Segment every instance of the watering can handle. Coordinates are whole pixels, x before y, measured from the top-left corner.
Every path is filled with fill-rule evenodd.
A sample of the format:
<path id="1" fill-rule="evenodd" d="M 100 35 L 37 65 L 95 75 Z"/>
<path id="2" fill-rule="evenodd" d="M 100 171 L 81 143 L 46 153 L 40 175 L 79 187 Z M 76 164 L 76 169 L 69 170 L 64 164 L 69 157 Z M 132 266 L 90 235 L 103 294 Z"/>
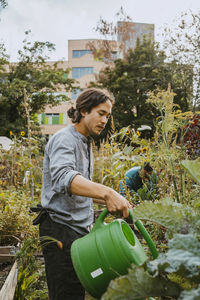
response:
<path id="1" fill-rule="evenodd" d="M 145 228 L 140 220 L 138 219 L 135 220 L 133 213 L 133 212 L 130 208 L 129 211 L 129 215 L 133 222 L 138 229 L 142 235 L 145 241 L 146 241 L 149 248 L 154 259 L 156 259 L 158 256 L 158 252 L 156 248 L 155 244 L 151 238 L 149 234 Z"/>
<path id="2" fill-rule="evenodd" d="M 131 219 L 133 223 L 138 229 L 147 243 L 148 246 L 151 252 L 154 259 L 158 257 L 158 252 L 152 239 L 140 220 L 134 218 L 133 212 L 130 208 L 129 210 L 129 216 Z M 94 226 L 93 227 L 91 232 L 95 231 L 97 229 L 101 228 L 105 226 L 104 221 L 105 217 L 108 215 L 109 211 L 106 209 L 104 209 L 99 216 Z"/>

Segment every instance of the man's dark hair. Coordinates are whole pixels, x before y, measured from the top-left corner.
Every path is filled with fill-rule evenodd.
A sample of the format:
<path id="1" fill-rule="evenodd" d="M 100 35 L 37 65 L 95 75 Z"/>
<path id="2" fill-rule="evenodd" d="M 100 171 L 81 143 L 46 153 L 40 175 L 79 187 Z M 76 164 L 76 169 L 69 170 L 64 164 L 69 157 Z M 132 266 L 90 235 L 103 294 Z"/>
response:
<path id="1" fill-rule="evenodd" d="M 89 88 L 91 89 L 84 90 L 78 97 L 76 101 L 76 107 L 71 107 L 67 112 L 69 117 L 72 119 L 72 123 L 79 123 L 82 117 L 81 112 L 86 112 L 90 113 L 91 110 L 95 107 L 102 103 L 104 103 L 109 100 L 112 104 L 113 106 L 114 102 L 114 97 L 107 92 L 107 91 L 94 88 Z"/>
<path id="2" fill-rule="evenodd" d="M 146 163 L 144 166 L 144 170 L 147 172 L 152 172 L 153 170 L 149 163 Z"/>

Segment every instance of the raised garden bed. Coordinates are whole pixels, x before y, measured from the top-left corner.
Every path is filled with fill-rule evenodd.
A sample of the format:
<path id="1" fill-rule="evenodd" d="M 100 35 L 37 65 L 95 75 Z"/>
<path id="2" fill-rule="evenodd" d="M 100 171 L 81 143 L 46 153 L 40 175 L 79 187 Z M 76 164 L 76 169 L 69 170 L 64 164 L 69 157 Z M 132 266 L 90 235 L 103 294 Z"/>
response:
<path id="1" fill-rule="evenodd" d="M 5 300 L 13 300 L 14 295 L 16 286 L 17 284 L 17 275 L 18 273 L 17 264 L 14 260 L 16 256 L 12 253 L 13 247 L 11 246 L 0 246 L 0 299 Z"/>

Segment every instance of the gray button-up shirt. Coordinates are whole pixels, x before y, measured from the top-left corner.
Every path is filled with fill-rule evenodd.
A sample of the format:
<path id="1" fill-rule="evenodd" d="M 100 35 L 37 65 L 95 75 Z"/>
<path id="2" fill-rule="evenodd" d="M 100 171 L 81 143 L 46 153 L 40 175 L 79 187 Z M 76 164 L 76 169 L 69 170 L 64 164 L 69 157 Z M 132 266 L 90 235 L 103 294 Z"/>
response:
<path id="1" fill-rule="evenodd" d="M 76 231 L 83 234 L 88 232 L 88 227 L 93 223 L 93 214 L 92 199 L 83 196 L 71 195 L 70 186 L 73 179 L 77 174 L 80 174 L 91 181 L 92 173 L 92 147 L 90 147 L 91 141 L 77 131 L 73 125 L 70 125 L 59 131 L 53 136 L 50 139 L 45 148 L 45 152 L 43 168 L 43 177 L 42 198 L 41 202 L 43 207 L 47 209 L 53 221 L 67 225 Z"/>

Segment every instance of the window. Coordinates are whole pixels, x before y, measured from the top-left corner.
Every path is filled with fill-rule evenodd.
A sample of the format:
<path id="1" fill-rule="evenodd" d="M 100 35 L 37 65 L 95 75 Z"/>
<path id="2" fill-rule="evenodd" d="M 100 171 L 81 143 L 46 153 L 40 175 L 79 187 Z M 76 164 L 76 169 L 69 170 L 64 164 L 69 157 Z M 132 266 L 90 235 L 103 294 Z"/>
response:
<path id="1" fill-rule="evenodd" d="M 80 93 L 82 91 L 79 89 L 75 89 L 77 90 L 73 90 L 72 93 L 71 99 L 73 100 L 77 100 L 76 99 Z"/>
<path id="2" fill-rule="evenodd" d="M 52 114 L 48 113 L 44 115 L 44 124 L 49 125 L 55 124 L 59 124 L 59 113 L 57 114 Z M 42 122 L 43 124 L 43 119 Z"/>
<path id="3" fill-rule="evenodd" d="M 73 50 L 72 53 L 72 57 L 74 58 L 78 58 L 83 56 L 87 54 L 92 54 L 92 51 L 90 50 Z"/>
<path id="4" fill-rule="evenodd" d="M 67 114 L 65 113 L 42 113 L 39 117 L 38 115 L 38 120 L 39 120 L 41 124 L 50 125 L 63 125 L 67 124 Z"/>
<path id="5" fill-rule="evenodd" d="M 111 58 L 112 60 L 116 60 L 118 55 L 116 51 L 112 51 L 114 52 L 111 52 Z"/>
<path id="6" fill-rule="evenodd" d="M 72 78 L 76 79 L 79 78 L 83 77 L 84 75 L 93 74 L 94 70 L 93 72 L 93 67 L 75 67 L 73 68 L 72 69 Z"/>
<path id="7" fill-rule="evenodd" d="M 112 51 L 109 58 L 105 57 L 103 57 L 103 61 L 106 62 L 112 62 L 118 58 L 118 53 L 116 51 Z"/>

